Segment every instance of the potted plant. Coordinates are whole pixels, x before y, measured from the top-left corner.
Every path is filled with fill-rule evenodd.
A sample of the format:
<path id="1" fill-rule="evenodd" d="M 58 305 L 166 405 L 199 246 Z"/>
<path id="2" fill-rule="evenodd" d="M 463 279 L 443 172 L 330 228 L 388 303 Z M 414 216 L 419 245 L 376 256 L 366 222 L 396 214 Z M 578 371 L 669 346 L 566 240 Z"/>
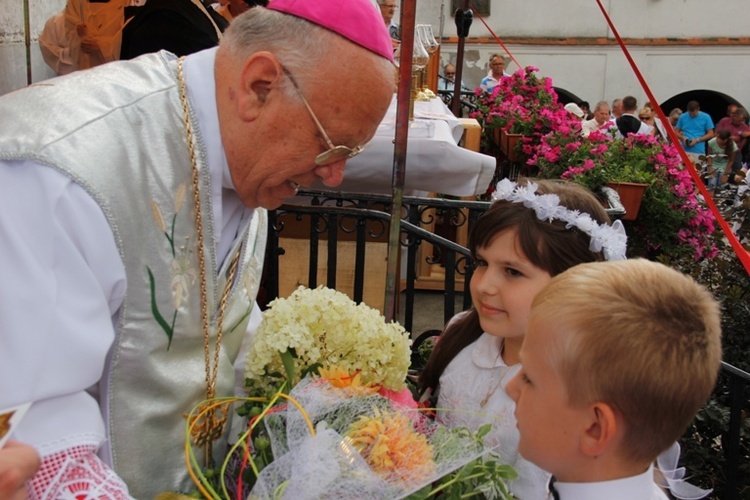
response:
<path id="1" fill-rule="evenodd" d="M 631 214 L 635 211 L 638 216 L 627 222 L 629 255 L 653 257 L 663 254 L 674 255 L 690 252 L 695 259 L 710 257 L 717 251 L 710 235 L 715 231 L 715 221 L 710 211 L 699 203 L 690 174 L 682 167 L 676 149 L 652 136 L 634 134 L 625 139 L 616 139 L 607 134 L 594 132 L 587 138 L 558 132 L 543 137 L 539 146 L 527 163 L 536 167 L 540 177 L 568 179 L 581 184 L 596 192 L 609 183 L 620 188 L 632 183 L 641 184 L 642 196 L 639 210 L 631 209 Z"/>
<path id="2" fill-rule="evenodd" d="M 554 130 L 564 130 L 571 131 L 580 130 L 580 123 L 571 117 L 559 102 L 550 78 L 537 76 L 538 68 L 529 66 L 517 71 L 512 75 L 502 78 L 497 86 L 489 93 L 484 93 L 478 88 L 479 109 L 471 115 L 481 123 L 487 140 L 498 146 L 507 158 L 513 162 L 525 162 L 531 155 L 543 136 Z"/>

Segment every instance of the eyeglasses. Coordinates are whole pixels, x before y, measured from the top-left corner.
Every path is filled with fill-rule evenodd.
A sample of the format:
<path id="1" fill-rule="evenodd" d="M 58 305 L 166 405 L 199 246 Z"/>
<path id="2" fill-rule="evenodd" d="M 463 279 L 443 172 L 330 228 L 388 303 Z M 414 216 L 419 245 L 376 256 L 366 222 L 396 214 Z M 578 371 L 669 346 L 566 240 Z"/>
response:
<path id="1" fill-rule="evenodd" d="M 316 165 L 322 166 L 332 164 L 355 156 L 359 154 L 364 150 L 364 146 L 357 146 L 353 149 L 347 146 L 341 145 L 334 145 L 326 132 L 306 99 L 302 93 L 296 81 L 288 69 L 282 66 L 282 69 L 291 82 L 309 113 L 326 143 L 329 149 L 317 155 L 314 161 Z"/>
<path id="2" fill-rule="evenodd" d="M 380 4 L 378 5 L 382 8 L 394 9 L 396 9 L 399 7 L 395 4 Z"/>
<path id="3" fill-rule="evenodd" d="M 445 76 L 453 76 L 456 74 L 452 72 L 447 72 L 446 71 Z"/>

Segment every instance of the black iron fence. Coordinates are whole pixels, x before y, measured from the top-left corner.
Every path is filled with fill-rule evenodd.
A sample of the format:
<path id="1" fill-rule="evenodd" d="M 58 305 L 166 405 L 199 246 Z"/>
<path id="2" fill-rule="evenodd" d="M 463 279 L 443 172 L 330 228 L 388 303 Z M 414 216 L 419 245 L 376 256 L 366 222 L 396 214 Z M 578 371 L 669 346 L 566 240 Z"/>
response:
<path id="1" fill-rule="evenodd" d="M 312 288 L 324 284 L 330 288 L 337 288 L 338 245 L 343 240 L 355 242 L 352 297 L 357 303 L 362 301 L 366 278 L 374 272 L 366 263 L 367 250 L 373 242 L 386 244 L 393 198 L 383 195 L 319 192 L 299 192 L 303 204 L 283 206 L 269 213 L 269 232 L 265 282 L 264 288 L 268 299 L 279 295 L 280 278 L 286 271 L 280 268 L 280 258 L 286 251 L 280 240 L 288 232 L 302 241 L 309 251 L 308 278 L 298 277 L 300 282 Z M 467 248 L 455 242 L 457 233 L 468 234 L 478 218 L 489 206 L 488 202 L 436 198 L 404 197 L 401 217 L 402 275 L 400 293 L 405 295 L 404 326 L 407 331 L 412 331 L 414 316 L 415 294 L 421 279 L 420 266 L 439 266 L 442 280 L 438 288 L 444 291 L 443 323 L 447 322 L 456 312 L 456 290 L 463 291 L 463 310 L 470 307 L 469 283 L 472 273 L 471 257 Z M 741 470 L 747 467 L 748 457 L 742 453 L 741 440 L 750 438 L 744 434 L 750 401 L 748 397 L 750 374 L 726 363 L 722 363 L 721 376 L 728 379 L 729 423 L 720 444 L 725 460 L 723 498 L 732 499 L 745 498 L 740 496 Z M 325 283 L 318 283 L 318 268 L 325 268 Z M 320 254 L 321 242 L 326 250 L 324 258 Z M 430 251 L 425 251 L 423 245 L 432 247 Z"/>

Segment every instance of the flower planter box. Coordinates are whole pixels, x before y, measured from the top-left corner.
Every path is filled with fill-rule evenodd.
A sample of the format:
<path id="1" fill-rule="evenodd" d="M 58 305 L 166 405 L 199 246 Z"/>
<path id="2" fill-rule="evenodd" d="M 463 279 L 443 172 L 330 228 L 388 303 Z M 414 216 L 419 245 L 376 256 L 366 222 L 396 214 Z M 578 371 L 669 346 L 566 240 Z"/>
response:
<path id="1" fill-rule="evenodd" d="M 649 184 L 644 184 L 624 182 L 610 182 L 605 185 L 617 191 L 621 203 L 625 209 L 626 213 L 622 218 L 624 220 L 634 220 L 637 218 L 643 195 Z"/>
<path id="2" fill-rule="evenodd" d="M 522 134 L 507 133 L 503 130 L 498 128 L 493 130 L 493 140 L 499 147 L 502 152 L 510 162 L 516 162 L 521 160 L 520 155 L 515 151 L 516 146 L 523 136 Z"/>
<path id="3" fill-rule="evenodd" d="M 523 138 L 523 134 L 516 134 L 504 133 L 505 145 L 505 153 L 507 157 L 510 162 L 517 162 L 521 160 L 521 156 L 516 150 L 516 146 L 521 140 Z"/>

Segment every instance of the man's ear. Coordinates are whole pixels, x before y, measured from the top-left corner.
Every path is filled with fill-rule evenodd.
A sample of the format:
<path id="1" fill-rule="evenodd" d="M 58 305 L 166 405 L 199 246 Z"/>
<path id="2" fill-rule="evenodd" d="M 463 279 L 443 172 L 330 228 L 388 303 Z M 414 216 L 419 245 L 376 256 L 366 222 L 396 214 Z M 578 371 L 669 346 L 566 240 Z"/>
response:
<path id="1" fill-rule="evenodd" d="M 599 402 L 591 405 L 588 411 L 589 421 L 581 438 L 581 450 L 584 455 L 591 457 L 597 457 L 612 447 L 622 430 L 616 413 L 610 405 Z"/>
<path id="2" fill-rule="evenodd" d="M 238 102 L 240 114 L 244 121 L 253 121 L 259 116 L 267 102 L 270 93 L 277 88 L 284 72 L 279 62 L 273 54 L 269 52 L 262 51 L 253 54 L 246 60 L 240 75 L 240 84 L 238 90 Z"/>

